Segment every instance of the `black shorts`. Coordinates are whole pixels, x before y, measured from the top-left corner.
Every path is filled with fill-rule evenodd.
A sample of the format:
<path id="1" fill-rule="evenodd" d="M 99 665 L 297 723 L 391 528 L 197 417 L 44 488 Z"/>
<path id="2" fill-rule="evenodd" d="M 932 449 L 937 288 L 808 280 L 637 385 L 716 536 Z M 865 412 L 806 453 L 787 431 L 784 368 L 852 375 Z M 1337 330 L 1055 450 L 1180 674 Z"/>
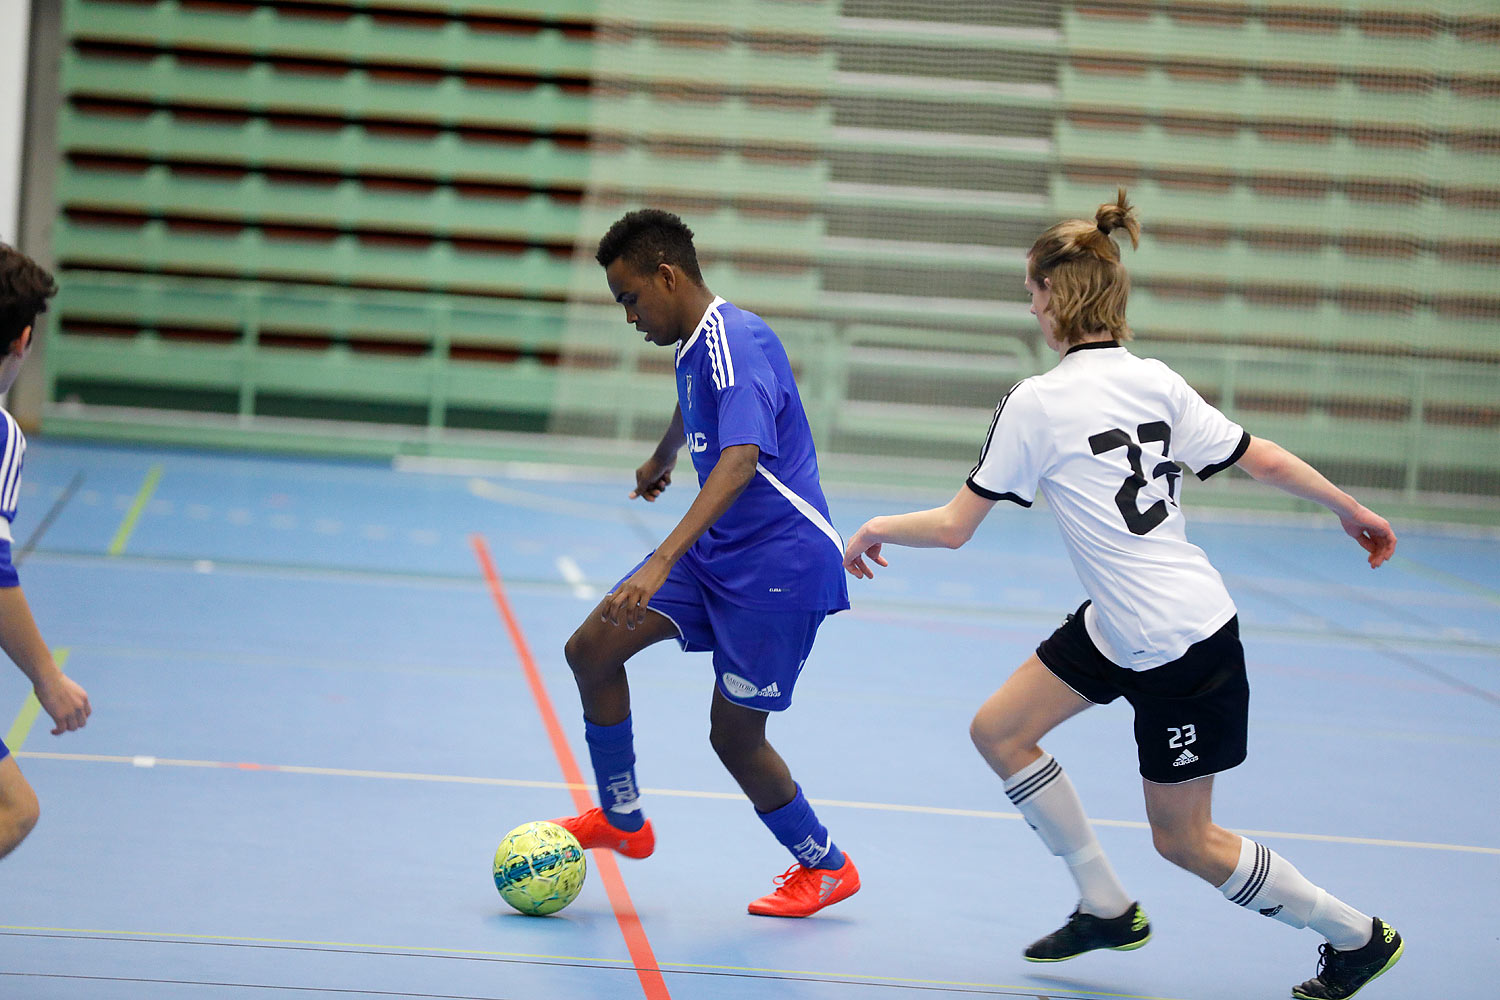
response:
<path id="1" fill-rule="evenodd" d="M 1245 761 L 1247 745 L 1249 689 L 1236 615 L 1213 635 L 1190 646 L 1181 658 L 1151 669 L 1136 671 L 1118 666 L 1103 655 L 1093 643 L 1083 622 L 1087 601 L 1035 650 L 1040 660 L 1062 681 L 1091 703 L 1106 704 L 1123 695 L 1134 708 L 1140 775 L 1156 783 L 1177 783 L 1230 769 Z"/>

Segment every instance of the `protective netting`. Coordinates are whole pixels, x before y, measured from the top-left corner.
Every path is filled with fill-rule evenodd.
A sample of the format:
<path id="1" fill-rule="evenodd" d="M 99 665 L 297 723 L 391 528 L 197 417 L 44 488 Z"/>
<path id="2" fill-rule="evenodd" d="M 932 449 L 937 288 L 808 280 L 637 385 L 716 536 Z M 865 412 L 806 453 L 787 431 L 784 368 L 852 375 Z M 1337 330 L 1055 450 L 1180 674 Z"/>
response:
<path id="1" fill-rule="evenodd" d="M 695 229 L 711 288 L 773 321 L 797 362 L 823 450 L 913 462 L 968 463 L 995 402 L 1015 379 L 1050 366 L 1022 292 L 1024 250 L 1051 221 L 1086 215 L 1125 184 L 1145 221 L 1141 250 L 1126 255 L 1134 280 L 1131 314 L 1139 351 L 1178 366 L 1206 396 L 1264 435 L 1281 440 L 1352 484 L 1424 493 L 1500 496 L 1500 293 L 1493 279 L 1500 232 L 1500 12 L 1483 3 L 1356 3 L 1311 8 L 1282 3 L 1130 0 L 1060 3 L 733 0 L 712 4 L 601 2 L 597 19 L 590 180 L 584 202 L 554 430 L 650 440 L 670 413 L 669 352 L 646 348 L 609 308 L 592 250 L 600 234 L 623 211 L 646 204 L 677 210 Z"/>

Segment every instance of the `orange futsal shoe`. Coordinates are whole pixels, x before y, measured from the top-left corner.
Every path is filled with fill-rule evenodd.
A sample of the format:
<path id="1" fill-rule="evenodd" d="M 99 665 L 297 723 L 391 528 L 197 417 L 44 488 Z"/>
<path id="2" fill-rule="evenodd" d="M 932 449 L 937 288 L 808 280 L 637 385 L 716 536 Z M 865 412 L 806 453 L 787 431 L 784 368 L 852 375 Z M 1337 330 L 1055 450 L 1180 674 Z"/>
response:
<path id="1" fill-rule="evenodd" d="M 643 859 L 654 853 L 655 843 L 654 832 L 649 818 L 639 831 L 623 831 L 609 823 L 601 808 L 595 807 L 578 816 L 551 820 L 572 834 L 584 849 L 610 849 L 634 859 Z"/>
<path id="2" fill-rule="evenodd" d="M 809 869 L 797 863 L 775 881 L 777 888 L 773 893 L 751 902 L 748 908 L 749 914 L 784 917 L 806 917 L 825 907 L 851 896 L 860 889 L 860 879 L 852 860 L 846 852 L 844 865 L 837 870 L 825 869 Z"/>

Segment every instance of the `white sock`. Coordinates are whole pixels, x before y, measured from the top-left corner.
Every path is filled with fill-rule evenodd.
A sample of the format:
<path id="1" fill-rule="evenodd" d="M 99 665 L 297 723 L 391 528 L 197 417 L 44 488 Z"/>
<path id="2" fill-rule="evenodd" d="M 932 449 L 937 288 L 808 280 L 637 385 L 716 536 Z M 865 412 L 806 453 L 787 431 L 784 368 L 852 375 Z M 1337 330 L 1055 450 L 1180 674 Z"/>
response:
<path id="1" fill-rule="evenodd" d="M 1334 948 L 1341 951 L 1357 949 L 1369 942 L 1373 927 L 1372 919 L 1307 880 L 1295 867 L 1269 848 L 1245 838 L 1241 838 L 1241 852 L 1235 871 L 1219 889 L 1230 901 L 1297 928 L 1310 927 L 1327 938 Z"/>
<path id="2" fill-rule="evenodd" d="M 1106 918 L 1118 917 L 1129 909 L 1133 901 L 1123 888 L 1098 842 L 1071 781 L 1051 756 L 1045 753 L 1040 758 L 1005 781 L 1004 788 L 1008 797 L 1051 852 L 1065 861 L 1079 889 L 1081 911 Z"/>

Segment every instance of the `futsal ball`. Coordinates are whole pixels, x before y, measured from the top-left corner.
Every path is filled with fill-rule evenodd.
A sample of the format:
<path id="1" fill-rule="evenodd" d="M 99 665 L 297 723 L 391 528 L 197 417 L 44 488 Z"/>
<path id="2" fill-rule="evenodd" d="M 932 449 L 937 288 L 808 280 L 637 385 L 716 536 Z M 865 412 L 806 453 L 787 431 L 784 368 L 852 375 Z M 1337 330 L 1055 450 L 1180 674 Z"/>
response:
<path id="1" fill-rule="evenodd" d="M 570 904 L 578 895 L 584 882 L 587 868 L 585 855 L 577 839 L 563 827 L 551 822 L 539 821 L 525 824 L 509 832 L 498 845 L 493 864 L 494 881 L 501 897 L 514 908 L 524 914 L 538 916 L 555 913 Z"/>

